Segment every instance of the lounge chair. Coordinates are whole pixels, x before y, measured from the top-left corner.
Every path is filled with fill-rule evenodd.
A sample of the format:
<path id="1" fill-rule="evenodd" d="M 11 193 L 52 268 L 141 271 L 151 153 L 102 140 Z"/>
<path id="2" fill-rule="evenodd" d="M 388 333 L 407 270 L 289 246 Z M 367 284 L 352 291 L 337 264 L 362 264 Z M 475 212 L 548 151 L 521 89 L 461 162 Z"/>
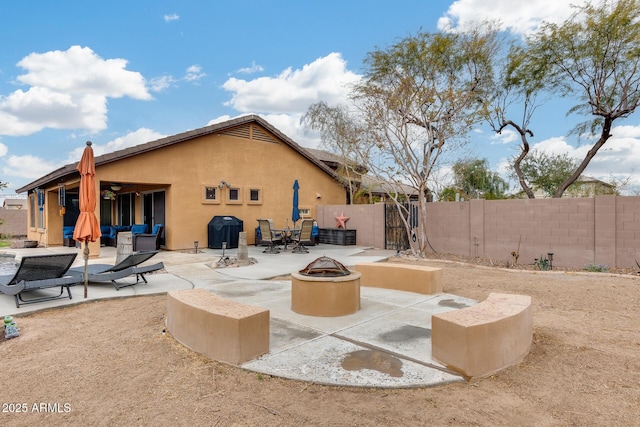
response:
<path id="1" fill-rule="evenodd" d="M 89 282 L 111 282 L 117 290 L 123 287 L 132 286 L 142 282 L 148 283 L 145 277 L 146 273 L 162 269 L 164 266 L 162 262 L 151 265 L 140 266 L 140 265 L 158 253 L 158 251 L 144 251 L 131 254 L 115 265 L 105 264 L 90 264 L 87 269 Z M 135 275 L 136 281 L 133 283 L 118 283 L 116 280 Z M 84 266 L 71 269 L 71 272 L 82 277 L 84 274 Z"/>
<path id="2" fill-rule="evenodd" d="M 17 309 L 21 304 L 27 304 L 63 298 L 64 289 L 66 288 L 69 299 L 73 299 L 69 287 L 82 282 L 82 278 L 70 272 L 70 268 L 78 253 L 69 253 L 61 254 L 26 256 L 22 258 L 19 266 L 15 274 L 0 276 L 0 292 L 5 294 L 14 296 Z M 23 293 L 39 291 L 43 289 L 54 288 L 60 286 L 60 292 L 56 295 L 48 295 L 27 299 L 23 298 Z"/>

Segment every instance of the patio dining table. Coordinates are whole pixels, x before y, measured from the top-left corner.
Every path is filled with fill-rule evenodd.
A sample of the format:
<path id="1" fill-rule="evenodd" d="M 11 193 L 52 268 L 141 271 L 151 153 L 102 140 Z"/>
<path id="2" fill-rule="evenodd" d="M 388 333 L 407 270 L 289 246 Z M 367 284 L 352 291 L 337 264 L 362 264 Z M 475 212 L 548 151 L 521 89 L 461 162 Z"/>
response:
<path id="1" fill-rule="evenodd" d="M 275 233 L 279 233 L 282 237 L 283 242 L 284 246 L 284 250 L 287 250 L 289 248 L 287 246 L 290 241 L 291 243 L 291 238 L 295 236 L 300 233 L 300 229 L 292 229 L 288 227 L 281 229 L 273 229 L 272 231 Z"/>

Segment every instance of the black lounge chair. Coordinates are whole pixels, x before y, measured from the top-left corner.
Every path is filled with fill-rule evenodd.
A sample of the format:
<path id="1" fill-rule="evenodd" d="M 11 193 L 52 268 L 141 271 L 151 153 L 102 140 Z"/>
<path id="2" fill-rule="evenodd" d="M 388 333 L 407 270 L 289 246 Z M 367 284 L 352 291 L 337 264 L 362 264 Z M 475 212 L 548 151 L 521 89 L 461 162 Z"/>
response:
<path id="1" fill-rule="evenodd" d="M 14 275 L 6 275 L 0 276 L 0 292 L 5 294 L 14 296 L 17 309 L 21 304 L 27 304 L 63 298 L 64 289 L 66 288 L 69 299 L 73 299 L 69 287 L 82 282 L 82 278 L 70 272 L 70 268 L 78 253 L 68 253 L 66 254 L 59 254 L 26 256 L 22 258 L 19 267 Z M 60 286 L 60 292 L 56 295 L 48 295 L 27 299 L 23 298 L 23 293 L 39 291 L 43 289 L 54 288 Z"/>
<path id="2" fill-rule="evenodd" d="M 88 265 L 88 282 L 111 282 L 117 290 L 123 287 L 132 286 L 142 282 L 148 283 L 145 277 L 146 273 L 162 269 L 164 266 L 162 262 L 151 265 L 140 266 L 140 265 L 158 253 L 158 251 L 143 251 L 130 254 L 124 259 L 115 265 L 105 264 L 94 264 Z M 136 281 L 133 283 L 118 283 L 116 280 L 131 276 L 135 275 Z M 71 269 L 72 273 L 79 275 L 83 278 L 84 272 L 84 266 Z"/>

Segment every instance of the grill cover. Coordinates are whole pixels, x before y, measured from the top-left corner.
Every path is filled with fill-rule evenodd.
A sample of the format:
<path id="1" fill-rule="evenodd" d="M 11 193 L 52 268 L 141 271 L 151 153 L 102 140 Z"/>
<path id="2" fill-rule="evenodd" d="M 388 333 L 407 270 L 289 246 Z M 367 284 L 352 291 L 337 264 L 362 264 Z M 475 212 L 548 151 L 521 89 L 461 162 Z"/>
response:
<path id="1" fill-rule="evenodd" d="M 221 249 L 223 242 L 227 242 L 227 248 L 238 248 L 239 233 L 243 231 L 243 221 L 233 216 L 214 216 L 208 224 L 208 248 Z"/>
<path id="2" fill-rule="evenodd" d="M 351 272 L 341 263 L 329 257 L 323 256 L 313 261 L 303 269 L 299 271 L 300 274 L 308 276 L 325 277 L 333 277 L 348 276 Z"/>

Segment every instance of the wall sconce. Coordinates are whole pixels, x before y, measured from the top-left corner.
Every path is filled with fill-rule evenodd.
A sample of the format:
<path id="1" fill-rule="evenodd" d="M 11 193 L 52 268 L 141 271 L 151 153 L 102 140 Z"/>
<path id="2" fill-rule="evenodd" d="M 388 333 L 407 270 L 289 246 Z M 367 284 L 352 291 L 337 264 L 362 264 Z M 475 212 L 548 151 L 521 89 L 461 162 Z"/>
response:
<path id="1" fill-rule="evenodd" d="M 222 189 L 225 185 L 227 188 L 231 188 L 231 185 L 225 181 L 223 179 L 218 186 L 219 189 Z"/>
<path id="2" fill-rule="evenodd" d="M 112 183 L 110 187 L 112 191 L 117 191 L 121 190 L 122 186 L 121 185 L 116 183 Z"/>
<path id="3" fill-rule="evenodd" d="M 320 193 L 317 193 L 316 195 L 316 199 L 320 199 L 322 197 Z"/>

